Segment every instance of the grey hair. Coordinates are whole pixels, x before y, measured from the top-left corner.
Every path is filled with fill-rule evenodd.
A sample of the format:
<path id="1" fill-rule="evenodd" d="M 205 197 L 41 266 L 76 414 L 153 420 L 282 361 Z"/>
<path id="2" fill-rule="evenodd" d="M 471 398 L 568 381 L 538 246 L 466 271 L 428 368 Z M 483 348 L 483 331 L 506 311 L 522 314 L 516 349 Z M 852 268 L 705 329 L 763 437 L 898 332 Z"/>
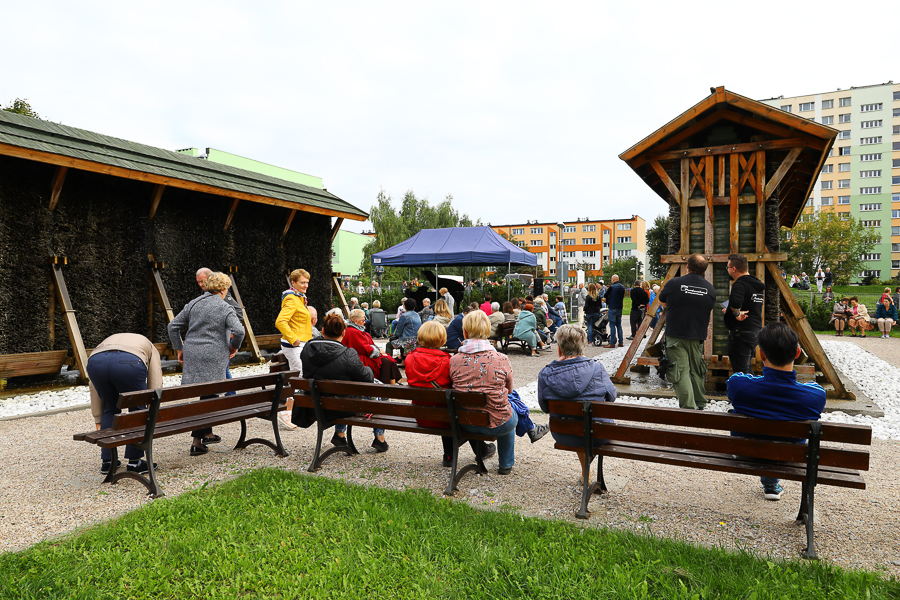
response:
<path id="1" fill-rule="evenodd" d="M 365 312 L 361 309 L 355 309 L 350 311 L 349 318 L 351 321 L 355 321 L 359 319 L 365 320 Z"/>
<path id="2" fill-rule="evenodd" d="M 500 310 L 500 306 L 499 302 L 492 302 L 491 307 L 492 311 L 495 312 L 499 312 Z"/>
<path id="3" fill-rule="evenodd" d="M 203 268 L 198 269 L 195 275 L 198 276 L 204 273 L 207 277 L 213 273 L 214 272 L 210 269 L 206 267 L 201 267 Z"/>
<path id="4" fill-rule="evenodd" d="M 564 357 L 573 357 L 583 355 L 587 344 L 587 338 L 586 331 L 580 327 L 569 324 L 560 326 L 555 335 L 555 337 L 560 351 Z"/>

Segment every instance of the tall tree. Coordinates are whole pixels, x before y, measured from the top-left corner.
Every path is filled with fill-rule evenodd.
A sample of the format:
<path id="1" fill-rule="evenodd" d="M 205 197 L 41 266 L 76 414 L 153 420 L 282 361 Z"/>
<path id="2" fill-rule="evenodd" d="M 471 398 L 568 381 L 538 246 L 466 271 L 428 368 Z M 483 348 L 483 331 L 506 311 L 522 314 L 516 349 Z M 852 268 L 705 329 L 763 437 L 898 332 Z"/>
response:
<path id="1" fill-rule="evenodd" d="M 1 110 L 35 118 L 40 118 L 38 113 L 34 111 L 29 103 L 25 99 L 17 98 L 15 100 L 5 107 L 4 106 Z"/>
<path id="2" fill-rule="evenodd" d="M 623 285 L 631 286 L 635 280 L 640 279 L 641 275 L 642 264 L 635 255 L 630 257 L 620 257 L 615 259 L 609 266 L 604 269 L 604 281 L 608 284 L 613 274 L 618 275 Z"/>
<path id="3" fill-rule="evenodd" d="M 862 255 L 870 253 L 875 245 L 881 242 L 881 233 L 876 229 L 867 227 L 852 217 L 846 220 L 840 220 L 831 212 L 821 211 L 803 215 L 800 222 L 792 229 L 781 228 L 781 251 L 788 253 L 788 260 L 782 265 L 788 273 L 806 272 L 812 278 L 818 268 L 830 267 L 836 282 L 845 283 L 856 277 L 866 267 Z"/>
<path id="4" fill-rule="evenodd" d="M 668 266 L 661 263 L 661 256 L 668 253 L 669 221 L 667 217 L 663 215 L 658 215 L 655 219 L 652 226 L 646 231 L 647 265 L 649 274 L 652 279 L 661 279 L 667 274 Z"/>
<path id="5" fill-rule="evenodd" d="M 365 247 L 360 273 L 370 272 L 372 254 L 382 251 L 408 239 L 423 229 L 481 226 L 480 220 L 475 223 L 465 214 L 460 214 L 452 205 L 452 196 L 448 194 L 444 200 L 433 206 L 429 202 L 427 198 L 417 198 L 412 190 L 406 192 L 398 210 L 394 208 L 392 198 L 381 189 L 377 197 L 375 205 L 371 207 L 369 219 L 372 223 L 376 236 L 374 240 Z M 408 272 L 407 268 L 385 267 L 384 279 L 388 281 L 407 280 Z M 445 274 L 462 274 L 462 268 L 447 268 L 440 271 Z M 413 277 L 418 277 L 422 268 L 413 269 Z"/>

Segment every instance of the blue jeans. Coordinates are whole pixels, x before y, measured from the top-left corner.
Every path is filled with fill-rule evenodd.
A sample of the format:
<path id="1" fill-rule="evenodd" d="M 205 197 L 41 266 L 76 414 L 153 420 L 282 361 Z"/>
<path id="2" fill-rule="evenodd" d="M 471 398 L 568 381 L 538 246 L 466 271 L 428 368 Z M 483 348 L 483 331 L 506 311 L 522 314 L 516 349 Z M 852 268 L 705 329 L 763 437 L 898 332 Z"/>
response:
<path id="1" fill-rule="evenodd" d="M 121 412 L 117 405 L 119 393 L 146 390 L 148 373 L 146 366 L 140 358 L 127 352 L 116 350 L 108 350 L 93 354 L 88 361 L 87 369 L 90 379 L 103 403 L 103 411 L 101 417 L 101 428 L 106 429 L 112 426 L 115 416 Z M 125 450 L 125 458 L 135 461 L 143 457 L 144 451 L 129 445 Z M 106 461 L 111 460 L 111 450 L 106 448 L 101 448 L 101 460 Z M 130 410 L 140 410 L 147 407 L 138 407 Z"/>
<path id="2" fill-rule="evenodd" d="M 335 433 L 342 433 L 346 431 L 347 426 L 342 424 L 335 424 Z M 384 434 L 385 430 L 377 428 L 373 430 L 375 438 Z"/>
<path id="3" fill-rule="evenodd" d="M 610 330 L 609 344 L 614 346 L 618 343 L 623 343 L 624 338 L 622 326 L 622 308 L 618 309 L 609 309 L 608 314 Z"/>
<path id="4" fill-rule="evenodd" d="M 765 487 L 773 487 L 778 484 L 780 480 L 776 478 L 760 477 L 761 484 Z"/>
<path id="5" fill-rule="evenodd" d="M 518 421 L 518 417 L 515 411 L 512 411 L 512 417 L 505 423 L 494 428 L 483 426 L 477 426 L 460 424 L 461 428 L 471 433 L 496 436 L 499 464 L 499 468 L 511 468 L 515 464 L 514 456 L 515 432 Z"/>
<path id="6" fill-rule="evenodd" d="M 587 327 L 587 342 L 589 345 L 593 344 L 593 325 L 595 321 L 599 318 L 599 313 L 591 313 L 589 314 L 585 314 L 585 320 Z"/>
<path id="7" fill-rule="evenodd" d="M 226 371 L 225 376 L 226 374 L 226 379 L 231 379 L 233 378 L 231 372 L 230 374 L 230 370 L 229 366 L 226 366 Z M 236 395 L 236 391 L 232 391 L 225 393 L 225 396 L 229 396 Z"/>

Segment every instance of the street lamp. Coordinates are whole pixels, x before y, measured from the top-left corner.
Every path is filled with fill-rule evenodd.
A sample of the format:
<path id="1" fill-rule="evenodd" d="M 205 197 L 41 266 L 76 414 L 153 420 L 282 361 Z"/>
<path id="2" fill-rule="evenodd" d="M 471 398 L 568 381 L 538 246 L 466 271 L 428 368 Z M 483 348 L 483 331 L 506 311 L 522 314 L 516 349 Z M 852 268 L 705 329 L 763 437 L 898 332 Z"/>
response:
<path id="1" fill-rule="evenodd" d="M 559 283 L 559 289 L 563 290 L 562 275 L 562 271 L 561 267 L 562 263 L 561 258 L 562 258 L 563 236 L 565 225 L 564 223 L 558 223 L 559 233 L 557 241 L 557 261 L 556 265 L 557 279 Z"/>

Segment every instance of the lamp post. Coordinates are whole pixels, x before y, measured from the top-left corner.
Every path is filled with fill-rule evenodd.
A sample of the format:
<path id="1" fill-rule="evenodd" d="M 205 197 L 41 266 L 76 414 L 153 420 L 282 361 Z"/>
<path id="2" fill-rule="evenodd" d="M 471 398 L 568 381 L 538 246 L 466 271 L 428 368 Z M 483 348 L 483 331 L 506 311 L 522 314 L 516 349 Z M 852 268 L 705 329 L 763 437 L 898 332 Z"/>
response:
<path id="1" fill-rule="evenodd" d="M 557 223 L 559 233 L 557 241 L 557 256 L 556 269 L 557 279 L 560 287 L 560 291 L 562 291 L 562 264 L 561 257 L 562 259 L 563 236 L 565 225 L 564 223 Z"/>

